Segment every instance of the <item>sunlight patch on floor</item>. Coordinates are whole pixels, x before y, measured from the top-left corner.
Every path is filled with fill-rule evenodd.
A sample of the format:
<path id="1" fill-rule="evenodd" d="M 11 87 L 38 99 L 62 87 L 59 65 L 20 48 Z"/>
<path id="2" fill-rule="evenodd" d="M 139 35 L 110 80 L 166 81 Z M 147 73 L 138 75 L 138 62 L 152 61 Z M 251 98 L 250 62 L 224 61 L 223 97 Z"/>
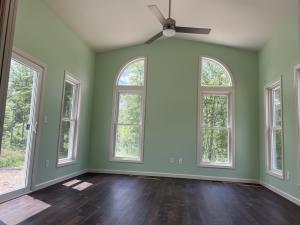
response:
<path id="1" fill-rule="evenodd" d="M 69 181 L 63 184 L 63 186 L 69 187 L 74 185 L 82 181 L 80 180 L 75 179 L 70 181 Z"/>
<path id="2" fill-rule="evenodd" d="M 52 206 L 44 202 L 34 198 L 27 195 L 24 196 L 20 197 L 4 203 L 0 205 L 0 221 L 7 225 L 15 225 L 37 214 L 50 207 Z"/>
<path id="3" fill-rule="evenodd" d="M 93 185 L 92 183 L 87 182 L 83 182 L 73 187 L 73 189 L 80 191 L 82 191 Z"/>

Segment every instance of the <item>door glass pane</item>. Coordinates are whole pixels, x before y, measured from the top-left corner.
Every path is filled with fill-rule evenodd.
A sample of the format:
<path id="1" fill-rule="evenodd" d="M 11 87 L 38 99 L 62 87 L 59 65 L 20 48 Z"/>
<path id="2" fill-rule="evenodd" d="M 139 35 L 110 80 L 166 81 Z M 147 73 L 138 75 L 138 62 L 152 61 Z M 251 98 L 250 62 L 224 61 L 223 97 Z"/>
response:
<path id="1" fill-rule="evenodd" d="M 203 162 L 214 163 L 227 163 L 229 162 L 228 143 L 228 136 L 229 134 L 228 129 L 221 129 L 206 128 L 202 129 L 202 139 L 203 137 L 202 146 L 203 151 L 202 160 Z"/>
<path id="2" fill-rule="evenodd" d="M 224 95 L 204 95 L 203 98 L 203 125 L 206 127 L 223 127 L 227 128 L 228 118 L 228 96 Z"/>
<path id="3" fill-rule="evenodd" d="M 139 152 L 140 146 L 140 125 L 118 125 L 117 128 L 116 136 L 115 157 L 117 157 L 128 158 L 134 160 L 139 160 L 140 158 L 140 150 Z"/>
<path id="4" fill-rule="evenodd" d="M 140 124 L 141 120 L 141 104 L 142 98 L 141 100 L 141 95 L 135 94 L 120 94 L 119 97 L 119 109 L 118 120 L 118 124 Z"/>
<path id="5" fill-rule="evenodd" d="M 37 72 L 25 65 L 14 60 L 12 60 L 9 78 L 8 89 L 5 112 L 3 137 L 0 158 L 0 194 L 2 194 L 24 188 L 26 184 L 27 173 L 30 141 L 31 137 L 30 133 L 32 126 L 32 104 L 34 101 L 32 100 L 33 86 L 37 76 Z"/>

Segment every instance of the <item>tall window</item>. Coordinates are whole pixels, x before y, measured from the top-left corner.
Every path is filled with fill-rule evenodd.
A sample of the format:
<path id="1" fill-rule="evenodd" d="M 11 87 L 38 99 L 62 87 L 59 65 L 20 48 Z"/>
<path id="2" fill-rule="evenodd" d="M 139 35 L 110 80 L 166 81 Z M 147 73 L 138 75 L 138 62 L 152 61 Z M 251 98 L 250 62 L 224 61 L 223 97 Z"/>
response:
<path id="1" fill-rule="evenodd" d="M 282 110 L 282 97 L 281 80 L 271 83 L 265 87 L 265 94 L 266 122 L 266 137 L 267 159 L 267 165 L 268 173 L 278 177 L 283 178 L 283 145 Z"/>
<path id="2" fill-rule="evenodd" d="M 77 147 L 78 137 L 78 126 L 80 103 L 80 81 L 72 77 L 70 74 L 66 73 L 65 76 L 63 96 L 62 105 L 62 109 L 60 129 L 59 143 L 58 156 L 58 164 L 61 165 L 71 163 L 76 160 Z"/>
<path id="3" fill-rule="evenodd" d="M 144 118 L 145 100 L 146 78 L 145 80 L 146 72 L 146 58 L 138 58 L 131 61 L 123 67 L 116 80 L 114 94 L 112 137 L 112 142 L 111 160 L 120 161 L 143 162 L 143 150 L 144 128 Z"/>
<path id="4" fill-rule="evenodd" d="M 200 72 L 199 97 L 198 115 L 199 113 L 198 136 L 198 162 L 199 166 L 208 167 L 233 167 L 234 159 L 234 130 L 233 121 L 234 117 L 233 115 L 234 111 L 233 107 L 234 99 L 234 89 L 230 73 L 223 64 L 211 58 L 201 57 L 200 61 L 201 68 Z"/>

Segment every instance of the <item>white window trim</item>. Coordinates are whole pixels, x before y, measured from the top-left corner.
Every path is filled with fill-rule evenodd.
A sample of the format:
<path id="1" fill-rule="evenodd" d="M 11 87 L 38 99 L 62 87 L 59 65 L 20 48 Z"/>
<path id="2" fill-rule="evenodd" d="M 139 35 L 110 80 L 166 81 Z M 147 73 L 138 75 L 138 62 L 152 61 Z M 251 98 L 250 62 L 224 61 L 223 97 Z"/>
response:
<path id="1" fill-rule="evenodd" d="M 79 79 L 75 78 L 76 77 L 67 71 L 65 71 L 64 79 L 63 84 L 63 90 L 61 104 L 61 112 L 59 130 L 58 146 L 57 157 L 57 167 L 61 167 L 71 165 L 77 163 L 77 159 L 79 136 L 79 130 L 81 101 L 81 83 Z M 63 115 L 64 96 L 65 92 L 65 82 L 67 81 L 78 86 L 78 90 L 75 97 L 75 102 L 77 102 L 76 113 L 75 119 L 76 118 L 75 126 L 74 130 L 75 134 L 73 135 L 75 139 L 73 142 L 72 157 L 72 159 L 59 159 L 59 154 L 61 142 L 61 138 Z"/>
<path id="2" fill-rule="evenodd" d="M 197 137 L 197 163 L 199 167 L 211 168 L 215 168 L 234 169 L 235 167 L 235 90 L 234 92 L 235 87 L 235 83 L 231 72 L 229 68 L 220 60 L 210 56 L 199 56 L 199 63 L 198 97 L 197 103 L 198 109 L 198 113 L 197 130 L 198 128 Z M 202 96 L 206 94 L 227 95 L 228 97 L 228 120 L 229 128 L 232 132 L 229 132 L 229 139 L 228 143 L 229 147 L 229 163 L 208 163 L 202 161 L 202 155 L 203 151 L 202 146 L 202 122 L 203 122 L 202 118 L 203 100 Z M 202 66 L 202 62 L 203 58 L 207 58 L 215 61 L 221 64 L 228 73 L 231 79 L 231 85 L 233 85 L 229 87 L 213 86 L 201 86 Z"/>
<path id="3" fill-rule="evenodd" d="M 113 100 L 112 114 L 111 137 L 111 144 L 110 148 L 109 159 L 111 162 L 140 163 L 144 163 L 144 144 L 145 122 L 146 98 L 147 75 L 148 67 L 147 61 L 147 57 L 143 56 L 133 58 L 126 63 L 121 68 L 118 72 L 114 81 Z M 115 156 L 115 149 L 116 129 L 118 114 L 119 97 L 120 93 L 133 93 L 141 95 L 141 122 L 140 145 L 140 160 L 133 160 L 132 158 L 118 157 Z M 144 59 L 144 86 L 118 86 L 117 83 L 122 72 L 126 67 L 135 61 L 139 60 Z"/>
<path id="4" fill-rule="evenodd" d="M 298 178 L 297 183 L 300 188 L 300 64 L 296 65 L 298 66 L 295 66 L 295 82 L 296 100 L 296 112 L 297 119 L 296 117 L 297 125 L 297 138 L 296 136 L 297 144 L 297 176 Z"/>
<path id="5" fill-rule="evenodd" d="M 265 127 L 265 147 L 266 169 L 266 173 L 271 176 L 284 180 L 285 178 L 284 173 L 285 169 L 284 156 L 284 131 L 283 110 L 283 95 L 282 82 L 282 78 L 278 79 L 280 80 L 273 81 L 264 86 L 264 99 Z M 272 115 L 272 102 L 270 98 L 272 97 L 270 93 L 274 88 L 279 87 L 280 85 L 281 91 L 281 100 L 282 122 L 282 170 L 272 169 L 272 158 L 271 139 L 272 139 L 271 135 L 270 128 L 273 124 L 271 120 L 274 116 L 269 114 L 271 113 Z"/>

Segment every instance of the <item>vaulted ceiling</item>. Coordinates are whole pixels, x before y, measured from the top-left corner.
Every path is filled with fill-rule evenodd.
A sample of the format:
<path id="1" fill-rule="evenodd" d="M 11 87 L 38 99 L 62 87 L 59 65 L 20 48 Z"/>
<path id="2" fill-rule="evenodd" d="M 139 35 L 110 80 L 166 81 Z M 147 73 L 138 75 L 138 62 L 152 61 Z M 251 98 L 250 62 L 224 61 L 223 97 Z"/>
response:
<path id="1" fill-rule="evenodd" d="M 172 0 L 172 18 L 174 18 L 179 26 L 204 27 L 209 27 L 213 29 L 210 35 L 178 34 L 175 37 L 201 41 L 254 50 L 260 49 L 276 30 L 280 28 L 290 16 L 296 16 L 298 8 L 296 0 Z M 150 4 L 156 4 L 166 17 L 168 10 L 168 0 L 47 0 L 50 7 L 91 47 L 100 52 L 143 43 L 152 36 L 163 29 L 159 23 L 146 6 Z"/>

